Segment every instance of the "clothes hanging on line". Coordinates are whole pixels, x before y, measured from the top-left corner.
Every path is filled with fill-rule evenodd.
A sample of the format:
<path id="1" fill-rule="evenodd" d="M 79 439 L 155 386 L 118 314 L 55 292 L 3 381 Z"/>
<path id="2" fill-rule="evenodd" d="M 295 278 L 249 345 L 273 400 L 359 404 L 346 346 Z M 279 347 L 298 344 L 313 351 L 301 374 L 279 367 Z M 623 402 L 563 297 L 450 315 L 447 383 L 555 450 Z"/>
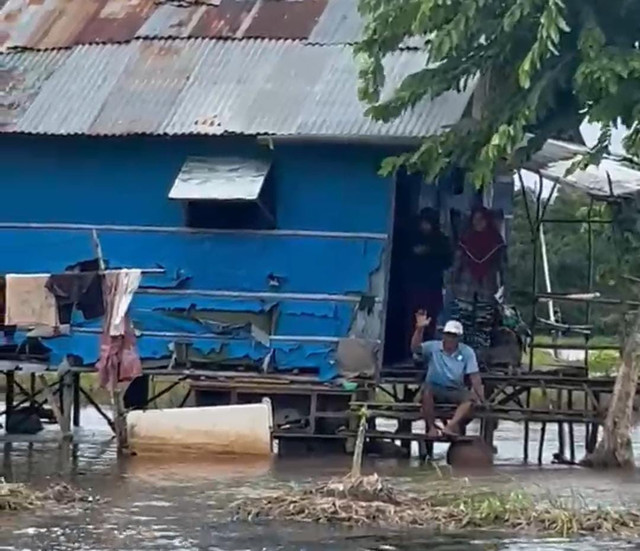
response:
<path id="1" fill-rule="evenodd" d="M 122 270 L 115 272 L 110 272 L 105 275 L 103 293 L 105 301 L 105 313 L 100 348 L 100 357 L 96 365 L 101 386 L 114 389 L 118 383 L 130 381 L 142 374 L 142 366 L 137 349 L 137 341 L 133 326 L 127 314 L 133 296 L 141 281 L 141 270 Z"/>
<path id="2" fill-rule="evenodd" d="M 113 389 L 117 387 L 118 383 L 131 381 L 142 374 L 142 364 L 137 349 L 137 340 L 131 323 L 127 317 L 127 322 L 124 335 L 118 336 L 113 336 L 103 333 L 100 338 L 100 357 L 96 365 L 99 375 L 99 382 L 101 387 Z"/>
<path id="3" fill-rule="evenodd" d="M 47 288 L 55 297 L 58 310 L 58 316 L 61 324 L 71 324 L 73 310 L 76 308 L 81 312 L 86 320 L 98 319 L 104 315 L 103 276 L 98 273 L 69 273 L 50 276 L 47 282 Z"/>
<path id="4" fill-rule="evenodd" d="M 4 335 L 4 340 L 3 344 L 14 344 L 14 337 L 17 330 L 16 326 L 8 326 L 6 323 L 6 280 L 5 276 L 0 276 L 0 327 Z"/>
<path id="5" fill-rule="evenodd" d="M 6 296 L 5 325 L 23 327 L 56 327 L 60 325 L 56 300 L 53 294 L 47 289 L 46 284 L 50 276 L 46 274 L 7 274 L 6 279 Z"/>
<path id="6" fill-rule="evenodd" d="M 109 334 L 112 336 L 119 336 L 124 335 L 127 326 L 126 319 L 126 315 L 134 295 L 140 284 L 142 276 L 140 269 L 133 270 L 123 270 L 116 272 L 106 274 L 105 279 L 105 285 L 108 302 L 107 312 L 109 321 Z"/>

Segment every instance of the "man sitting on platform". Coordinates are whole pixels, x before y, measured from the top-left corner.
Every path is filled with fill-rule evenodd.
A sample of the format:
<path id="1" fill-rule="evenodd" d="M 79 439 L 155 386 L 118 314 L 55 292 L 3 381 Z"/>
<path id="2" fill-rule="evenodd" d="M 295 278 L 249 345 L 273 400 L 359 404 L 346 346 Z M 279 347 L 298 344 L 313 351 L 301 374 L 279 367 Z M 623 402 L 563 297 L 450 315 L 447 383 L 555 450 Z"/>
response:
<path id="1" fill-rule="evenodd" d="M 475 353 L 472 348 L 460 342 L 463 331 L 462 323 L 455 321 L 449 321 L 445 324 L 442 340 L 434 340 L 422 342 L 423 329 L 431 322 L 425 311 L 418 311 L 416 315 L 415 329 L 411 341 L 411 348 L 414 353 L 420 355 L 425 363 L 427 370 L 422 398 L 422 411 L 426 424 L 427 434 L 433 438 L 444 435 L 455 437 L 461 434 L 461 424 L 469 419 L 474 403 L 484 400 L 484 391 Z M 452 418 L 443 429 L 438 428 L 435 421 L 434 403 L 456 403 L 457 408 Z M 471 386 L 470 390 L 465 379 L 468 375 Z"/>

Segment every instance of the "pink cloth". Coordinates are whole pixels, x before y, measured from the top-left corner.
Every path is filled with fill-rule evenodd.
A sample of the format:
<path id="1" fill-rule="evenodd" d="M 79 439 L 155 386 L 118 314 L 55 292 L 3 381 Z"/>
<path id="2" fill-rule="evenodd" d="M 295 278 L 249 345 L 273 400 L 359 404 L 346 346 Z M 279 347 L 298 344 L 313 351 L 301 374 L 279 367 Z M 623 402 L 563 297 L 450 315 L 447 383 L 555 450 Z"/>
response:
<path id="1" fill-rule="evenodd" d="M 101 387 L 116 388 L 118 383 L 131 381 L 142 374 L 142 364 L 137 349 L 137 341 L 133 327 L 128 317 L 126 319 L 125 334 L 121 336 L 110 336 L 106 332 L 101 335 L 100 352 L 100 357 L 96 365 L 99 373 L 99 379 Z"/>
<path id="2" fill-rule="evenodd" d="M 123 270 L 118 272 L 109 273 L 105 274 L 103 294 L 105 301 L 105 314 L 100 345 L 100 357 L 96 365 L 101 386 L 115 389 L 118 383 L 131 381 L 142 374 L 142 365 L 137 349 L 137 341 L 133 326 L 126 312 L 134 292 L 137 288 L 140 280 L 140 270 Z"/>

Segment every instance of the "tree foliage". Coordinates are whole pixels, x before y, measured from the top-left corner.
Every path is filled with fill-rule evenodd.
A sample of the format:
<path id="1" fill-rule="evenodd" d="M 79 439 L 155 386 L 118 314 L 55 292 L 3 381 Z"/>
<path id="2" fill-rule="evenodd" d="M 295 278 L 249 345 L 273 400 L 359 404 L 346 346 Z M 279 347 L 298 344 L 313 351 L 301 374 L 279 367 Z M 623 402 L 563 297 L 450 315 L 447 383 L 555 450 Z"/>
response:
<path id="1" fill-rule="evenodd" d="M 451 165 L 464 167 L 472 180 L 479 185 L 489 182 L 502 164 L 518 166 L 522 155 L 538 148 L 550 137 L 573 137 L 584 118 L 601 125 L 601 132 L 596 144 L 582 162 L 595 162 L 609 150 L 612 129 L 622 122 L 630 130 L 623 144 L 630 155 L 640 158 L 640 5 L 637 0 L 432 0 L 359 0 L 359 8 L 366 21 L 364 37 L 355 49 L 361 60 L 359 97 L 369 104 L 368 112 L 375 119 L 388 122 L 426 97 L 435 97 L 444 92 L 476 85 L 476 94 L 481 94 L 481 117 L 473 117 L 471 113 L 439 135 L 426 138 L 416 151 L 386 161 L 382 172 L 389 172 L 404 164 L 433 178 Z M 385 93 L 385 56 L 399 48 L 413 46 L 416 40 L 426 47 L 425 67 L 407 77 L 391 95 Z M 521 149 L 528 132 L 535 136 Z"/>

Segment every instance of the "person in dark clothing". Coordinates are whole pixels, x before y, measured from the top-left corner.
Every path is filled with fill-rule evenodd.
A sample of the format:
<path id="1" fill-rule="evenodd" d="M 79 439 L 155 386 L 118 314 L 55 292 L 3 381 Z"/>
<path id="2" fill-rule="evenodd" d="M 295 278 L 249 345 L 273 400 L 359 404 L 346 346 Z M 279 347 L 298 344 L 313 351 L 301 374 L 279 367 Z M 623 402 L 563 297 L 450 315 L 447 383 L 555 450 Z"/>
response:
<path id="1" fill-rule="evenodd" d="M 407 346 L 413 333 L 415 312 L 423 310 L 430 312 L 430 322 L 424 329 L 423 341 L 433 339 L 435 332 L 438 317 L 443 307 L 443 274 L 452 264 L 452 250 L 448 239 L 440 229 L 439 213 L 435 210 L 430 208 L 425 208 L 420 213 L 415 227 L 408 237 L 408 247 L 405 264 L 406 274 L 405 280 L 407 317 Z"/>

